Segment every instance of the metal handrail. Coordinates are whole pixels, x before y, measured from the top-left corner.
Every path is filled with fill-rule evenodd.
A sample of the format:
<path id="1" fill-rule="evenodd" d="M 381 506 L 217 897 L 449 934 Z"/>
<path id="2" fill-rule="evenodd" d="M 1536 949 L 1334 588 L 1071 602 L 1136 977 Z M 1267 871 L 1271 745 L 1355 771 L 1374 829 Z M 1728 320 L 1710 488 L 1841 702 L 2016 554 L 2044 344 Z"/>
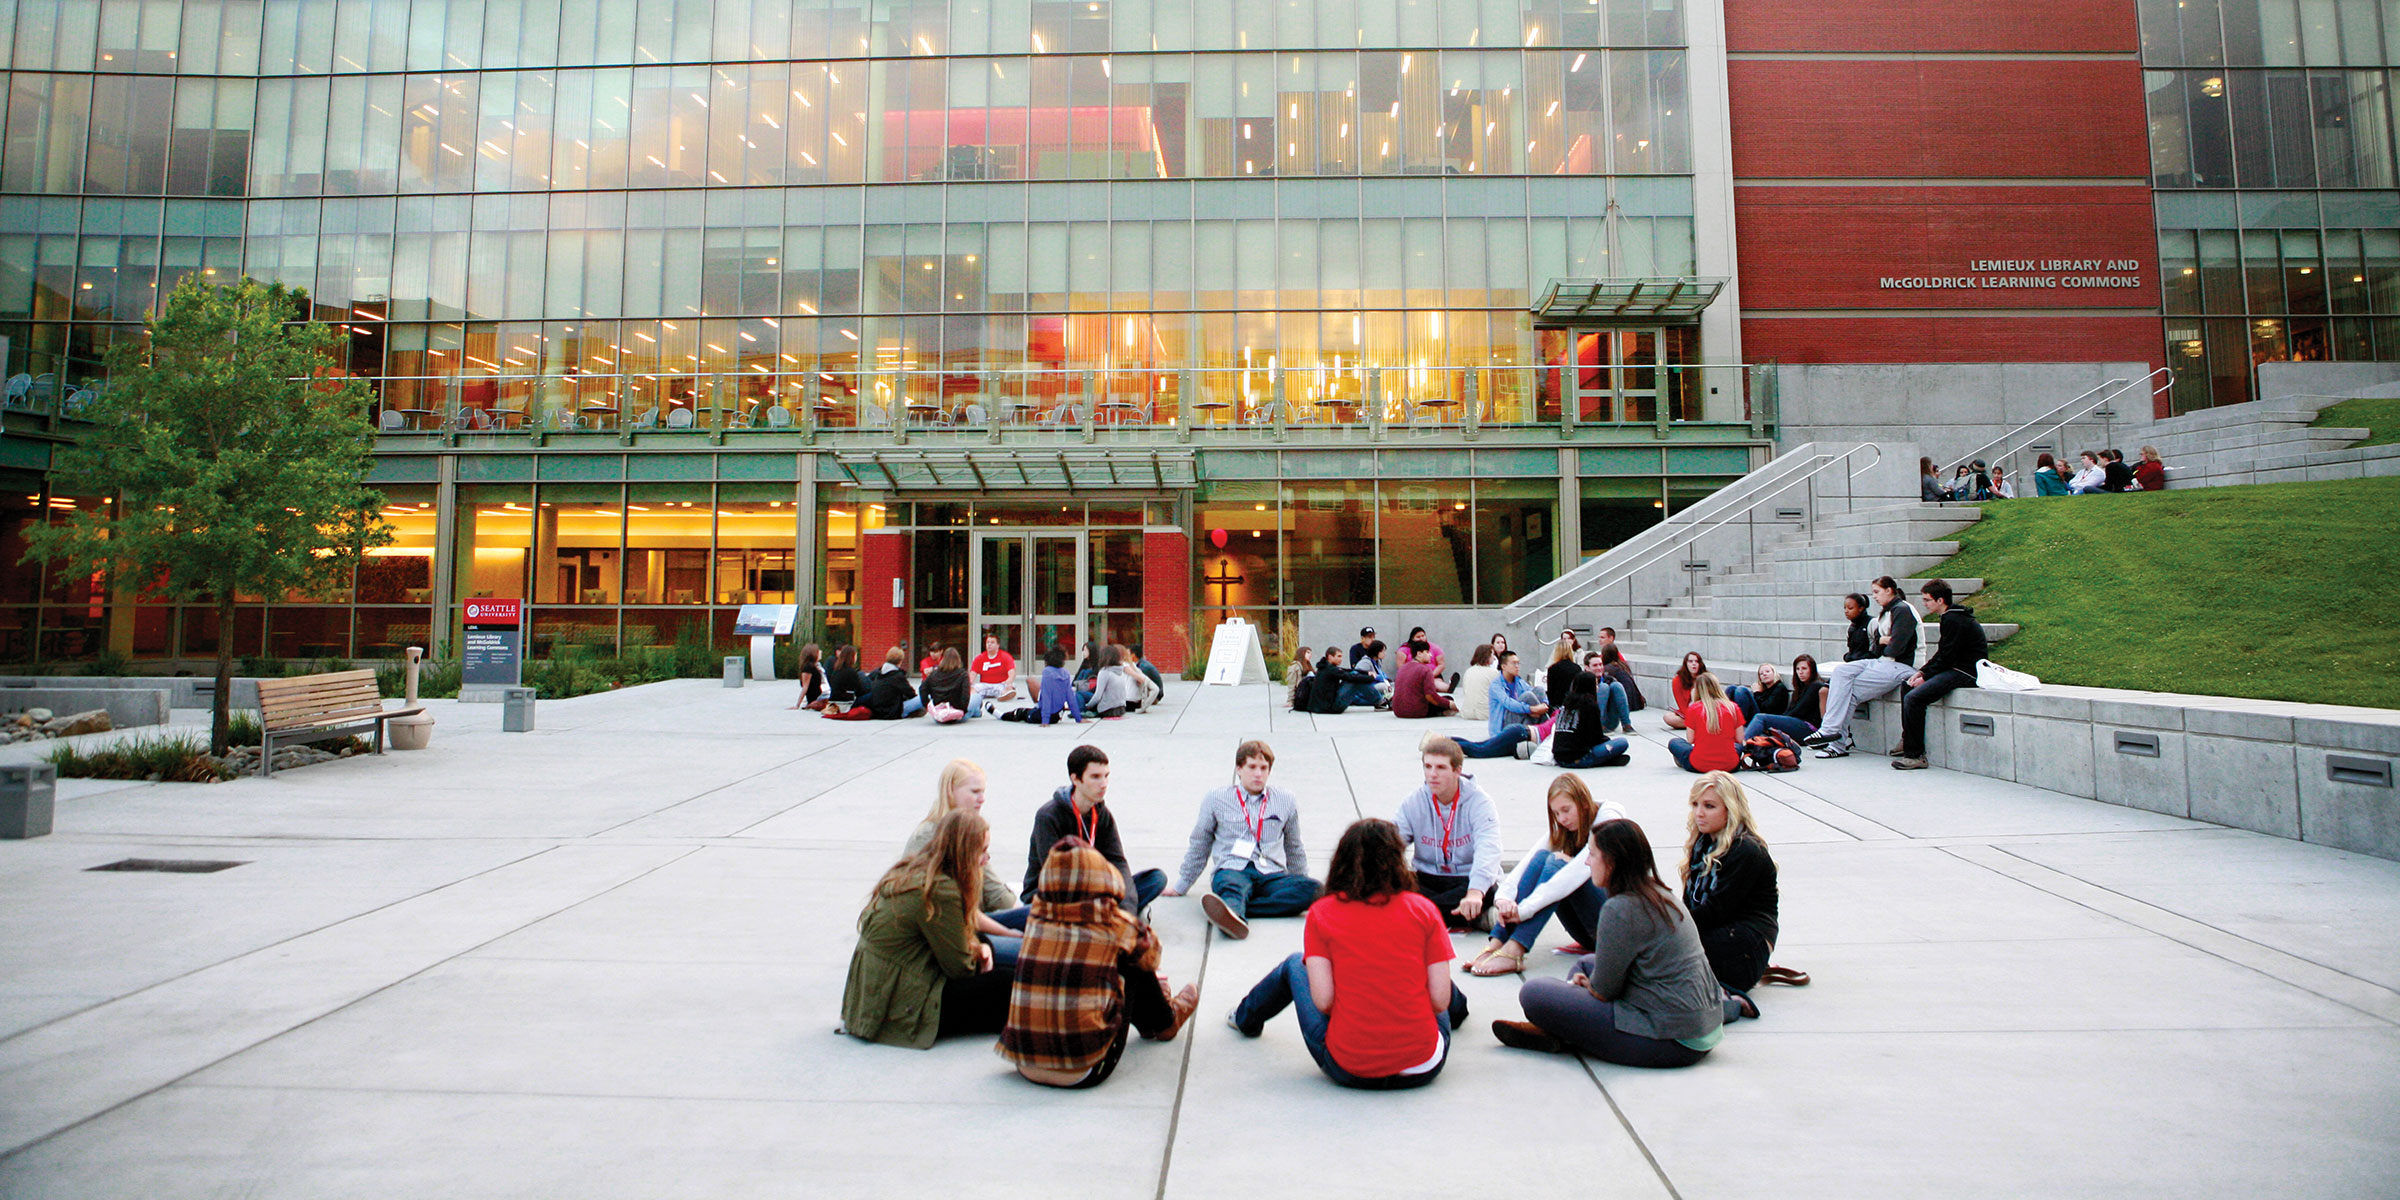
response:
<path id="1" fill-rule="evenodd" d="M 1634 575 L 1658 562 L 1668 551 L 1688 552 L 1704 537 L 1733 522 L 1750 516 L 1759 506 L 1794 485 L 1803 484 L 1833 466 L 1846 463 L 1861 452 L 1873 452 L 1873 459 L 1847 472 L 1844 486 L 1881 462 L 1884 452 L 1880 443 L 1864 443 L 1841 453 L 1817 452 L 1807 457 L 1808 468 L 1794 475 L 1790 469 L 1772 475 L 1764 468 L 1745 478 L 1744 484 L 1755 484 L 1753 497 L 1734 496 L 1731 509 L 1689 529 L 1682 536 L 1659 539 L 1662 544 L 1635 552 L 1632 562 L 1616 565 L 1572 586 L 1564 600 L 1536 600 L 1539 590 L 1511 609 L 1533 606 L 1535 618 L 1533 632 L 1537 641 L 1546 641 L 1555 634 L 1544 634 L 1544 623 L 1552 616 L 1562 616 L 1604 589 L 1623 581 L 1627 586 L 1627 609 L 1633 608 L 1631 585 Z M 1592 561 L 1595 566 L 1614 554 L 1635 549 L 1642 538 L 1637 538 Z M 1815 519 L 1813 497 L 1809 509 L 1809 527 L 1813 533 Z M 1664 522 L 1652 531 L 1672 529 Z"/>
<path id="2" fill-rule="evenodd" d="M 2171 387 L 2175 376 L 2171 367 L 2159 367 L 2144 375 L 2139 382 L 2121 377 L 2107 380 L 1963 455 L 1938 469 L 1936 478 L 1945 478 L 1959 467 L 1981 459 L 1996 462 L 2015 452 L 2015 448 L 1992 454 L 1995 447 L 2004 447 L 2021 436 L 2038 429 L 2059 429 L 2112 403 L 2136 387 L 2150 384 L 2163 374 L 2166 380 L 2150 389 L 2152 398 Z M 2092 396 L 2096 391 L 2106 393 L 2064 416 L 2058 414 Z"/>

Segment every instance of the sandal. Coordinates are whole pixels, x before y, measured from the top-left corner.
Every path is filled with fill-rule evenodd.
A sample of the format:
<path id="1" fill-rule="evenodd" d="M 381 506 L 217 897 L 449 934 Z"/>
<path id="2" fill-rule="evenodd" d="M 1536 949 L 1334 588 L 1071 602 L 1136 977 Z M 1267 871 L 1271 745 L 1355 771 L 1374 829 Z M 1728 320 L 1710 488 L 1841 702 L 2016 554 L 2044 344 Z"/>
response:
<path id="1" fill-rule="evenodd" d="M 1467 966 L 1468 973 L 1477 977 L 1498 977 L 1522 973 L 1525 968 L 1525 950 L 1512 941 L 1507 941 L 1481 955 Z"/>
<path id="2" fill-rule="evenodd" d="M 1789 968 L 1770 965 L 1762 975 L 1762 983 L 1801 987 L 1808 986 L 1811 978 L 1807 973 Z"/>

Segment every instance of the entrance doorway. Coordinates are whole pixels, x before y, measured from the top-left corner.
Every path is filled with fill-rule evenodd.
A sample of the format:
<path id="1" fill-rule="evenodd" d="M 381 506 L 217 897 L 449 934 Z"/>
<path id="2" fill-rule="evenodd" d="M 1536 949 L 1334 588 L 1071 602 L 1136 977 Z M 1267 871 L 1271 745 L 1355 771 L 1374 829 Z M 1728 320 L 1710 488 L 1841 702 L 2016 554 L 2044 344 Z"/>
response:
<path id="1" fill-rule="evenodd" d="M 1083 531 L 973 530 L 969 599 L 974 653 L 980 653 L 984 635 L 997 636 L 1025 673 L 1037 675 L 1043 654 L 1054 645 L 1072 651 L 1080 645 L 1090 570 L 1086 539 Z"/>
<path id="2" fill-rule="evenodd" d="M 1564 408 L 1567 392 L 1576 395 L 1576 420 L 1586 423 L 1650 422 L 1656 420 L 1663 393 L 1679 419 L 1691 419 L 1687 395 L 1696 381 L 1677 377 L 1676 365 L 1692 361 L 1693 330 L 1683 327 L 1641 326 L 1593 329 L 1546 328 L 1537 330 L 1538 351 L 1545 366 L 1540 380 L 1540 398 L 1543 415 L 1554 420 Z M 1561 369 L 1571 361 L 1576 365 L 1573 371 Z"/>

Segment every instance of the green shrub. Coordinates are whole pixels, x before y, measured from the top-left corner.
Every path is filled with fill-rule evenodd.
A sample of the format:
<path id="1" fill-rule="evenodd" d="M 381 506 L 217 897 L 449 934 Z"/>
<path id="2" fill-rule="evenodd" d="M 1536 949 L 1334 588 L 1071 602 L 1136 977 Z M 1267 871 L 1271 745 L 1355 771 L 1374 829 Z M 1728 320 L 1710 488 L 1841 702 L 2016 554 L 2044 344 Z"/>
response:
<path id="1" fill-rule="evenodd" d="M 673 670 L 676 678 L 707 678 L 717 671 L 717 657 L 709 629 L 699 620 L 685 620 L 678 627 L 673 656 Z"/>
<path id="2" fill-rule="evenodd" d="M 419 698 L 456 698 L 459 689 L 462 666 L 458 663 L 427 660 L 419 664 Z M 405 696 L 405 664 L 400 660 L 386 660 L 376 666 L 379 693 L 388 699 Z"/>
<path id="3" fill-rule="evenodd" d="M 129 780 L 157 779 L 169 782 L 208 782 L 225 777 L 216 761 L 207 757 L 205 744 L 187 735 L 173 734 L 125 739 L 87 752 L 67 743 L 52 748 L 46 757 L 60 777 Z"/>
<path id="4" fill-rule="evenodd" d="M 90 673 L 97 677 L 113 677 L 128 676 L 135 673 L 130 657 L 114 649 L 103 649 L 91 664 Z"/>

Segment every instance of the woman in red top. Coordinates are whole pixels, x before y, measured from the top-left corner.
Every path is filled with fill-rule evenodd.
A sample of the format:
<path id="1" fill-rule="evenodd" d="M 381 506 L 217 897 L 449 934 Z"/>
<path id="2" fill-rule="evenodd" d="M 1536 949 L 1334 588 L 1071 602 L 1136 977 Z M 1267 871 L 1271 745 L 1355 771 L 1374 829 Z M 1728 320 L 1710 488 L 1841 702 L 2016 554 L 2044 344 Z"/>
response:
<path id="1" fill-rule="evenodd" d="M 1324 895 L 1307 913 L 1303 952 L 1291 955 L 1254 987 L 1228 1019 L 1245 1037 L 1259 1037 L 1268 1019 L 1293 1006 L 1305 1044 L 1321 1070 L 1339 1086 L 1383 1090 L 1419 1087 L 1431 1082 L 1443 1067 L 1454 1027 L 1466 1017 L 1466 1001 L 1452 987 L 1447 968 L 1454 955 L 1441 913 L 1417 891 L 1397 828 L 1387 820 L 1367 819 L 1352 823 L 1336 845 Z"/>
<path id="2" fill-rule="evenodd" d="M 1691 682 L 1692 701 L 1683 706 L 1682 717 L 1691 739 L 1675 738 L 1669 742 L 1669 750 L 1680 768 L 1697 773 L 1738 770 L 1740 762 L 1739 743 L 1744 720 L 1741 708 L 1730 699 L 1712 674 L 1702 671 Z"/>
<path id="3" fill-rule="evenodd" d="M 1686 652 L 1670 682 L 1673 695 L 1673 704 L 1663 718 L 1668 728 L 1680 729 L 1685 726 L 1681 713 L 1692 701 L 1692 684 L 1697 677 L 1708 672 L 1704 659 L 1696 652 Z"/>
<path id="4" fill-rule="evenodd" d="M 2155 446 L 2144 445 L 2141 449 L 2141 462 L 2132 469 L 2134 480 L 2144 492 L 2165 491 L 2166 482 L 2165 467 Z"/>

